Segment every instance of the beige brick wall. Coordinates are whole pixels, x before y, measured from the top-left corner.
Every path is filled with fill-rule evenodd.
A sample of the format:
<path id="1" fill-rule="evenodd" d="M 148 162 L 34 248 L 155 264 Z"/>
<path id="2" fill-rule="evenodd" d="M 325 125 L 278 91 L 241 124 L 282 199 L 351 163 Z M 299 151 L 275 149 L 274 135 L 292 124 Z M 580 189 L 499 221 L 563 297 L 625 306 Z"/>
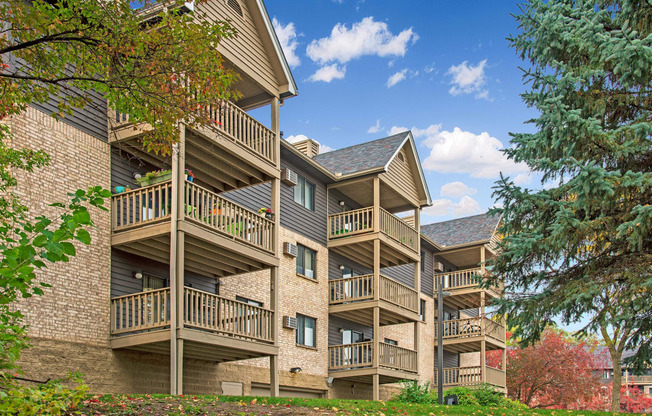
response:
<path id="1" fill-rule="evenodd" d="M 43 295 L 21 300 L 20 308 L 26 317 L 30 336 L 36 337 L 88 343 L 107 346 L 109 333 L 110 258 L 110 213 L 94 209 L 90 215 L 98 228 L 90 230 L 92 241 L 91 246 L 77 245 L 77 256 L 68 263 L 49 265 L 47 269 L 38 272 L 39 279 L 52 285 Z M 50 166 L 38 170 L 33 173 L 17 172 L 18 185 L 15 192 L 30 208 L 30 215 L 46 215 L 51 218 L 57 217 L 60 211 L 47 205 L 57 201 L 66 202 L 69 198 L 65 193 L 98 185 L 110 188 L 110 149 L 108 144 L 61 122 L 29 106 L 25 113 L 11 118 L 8 122 L 13 136 L 11 146 L 17 148 L 42 149 L 51 156 Z"/>

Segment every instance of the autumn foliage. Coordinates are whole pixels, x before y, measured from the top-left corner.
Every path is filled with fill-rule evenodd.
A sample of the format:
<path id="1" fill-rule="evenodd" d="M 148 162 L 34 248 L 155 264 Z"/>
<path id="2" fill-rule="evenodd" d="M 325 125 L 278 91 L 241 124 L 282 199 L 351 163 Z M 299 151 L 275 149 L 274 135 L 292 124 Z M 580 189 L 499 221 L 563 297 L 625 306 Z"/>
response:
<path id="1" fill-rule="evenodd" d="M 562 331 L 547 329 L 537 344 L 523 348 L 513 348 L 508 350 L 507 363 L 507 387 L 509 396 L 533 408 L 568 408 L 580 402 L 589 401 L 599 390 L 601 386 L 597 377 L 592 371 L 594 367 L 594 357 L 586 343 L 569 339 Z M 494 367 L 499 367 L 496 352 L 487 355 L 487 364 Z"/>

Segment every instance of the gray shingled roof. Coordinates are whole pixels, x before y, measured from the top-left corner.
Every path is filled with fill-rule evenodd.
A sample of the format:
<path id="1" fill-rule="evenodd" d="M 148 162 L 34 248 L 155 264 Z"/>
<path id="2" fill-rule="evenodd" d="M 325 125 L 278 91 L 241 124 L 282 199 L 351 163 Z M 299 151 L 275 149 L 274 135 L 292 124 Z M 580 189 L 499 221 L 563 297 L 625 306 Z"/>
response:
<path id="1" fill-rule="evenodd" d="M 467 217 L 436 223 L 428 224 L 421 226 L 421 233 L 442 247 L 488 240 L 491 239 L 500 219 L 498 216 L 491 216 L 484 214 Z"/>
<path id="2" fill-rule="evenodd" d="M 404 141 L 408 136 L 410 132 L 406 131 L 395 135 L 380 139 L 317 155 L 312 159 L 334 174 L 339 173 L 343 175 L 352 174 L 376 168 L 384 167 L 388 163 Z"/>
<path id="3" fill-rule="evenodd" d="M 613 365 L 610 354 L 607 346 L 597 346 L 592 352 L 598 363 L 600 368 L 609 369 L 613 369 Z M 634 349 L 632 350 L 624 350 L 622 356 L 622 361 L 635 355 L 638 349 Z"/>

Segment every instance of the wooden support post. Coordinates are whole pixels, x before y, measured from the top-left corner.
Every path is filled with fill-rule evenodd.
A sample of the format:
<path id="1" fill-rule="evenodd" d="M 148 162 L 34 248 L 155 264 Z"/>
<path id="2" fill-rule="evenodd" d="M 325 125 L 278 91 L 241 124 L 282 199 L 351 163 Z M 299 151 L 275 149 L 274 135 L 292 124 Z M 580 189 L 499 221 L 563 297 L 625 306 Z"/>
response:
<path id="1" fill-rule="evenodd" d="M 484 245 L 483 244 L 480 248 L 480 252 L 481 266 L 480 264 L 481 272 L 481 276 L 484 277 L 486 270 L 485 266 L 486 254 L 486 250 Z"/>
<path id="2" fill-rule="evenodd" d="M 421 373 L 420 372 L 420 362 L 419 358 L 420 354 L 420 338 L 421 322 L 416 321 L 418 322 L 414 322 L 414 340 L 413 345 L 416 352 L 416 366 L 417 374 Z"/>
<path id="3" fill-rule="evenodd" d="M 372 387 L 373 389 L 372 398 L 375 402 L 380 400 L 380 390 L 379 392 L 380 383 L 379 374 L 373 374 L 373 379 Z"/>
<path id="4" fill-rule="evenodd" d="M 418 294 L 420 292 L 421 270 L 423 266 L 421 263 L 421 255 L 419 261 L 415 266 L 414 281 L 414 287 Z M 414 226 L 418 234 L 420 231 L 420 208 L 414 208 Z M 417 250 L 420 255 L 421 253 L 421 241 L 418 237 Z"/>
<path id="5" fill-rule="evenodd" d="M 373 179 L 373 225 L 374 227 L 373 232 L 380 232 L 380 178 L 376 176 Z"/>
<path id="6" fill-rule="evenodd" d="M 184 242 L 184 234 L 179 228 L 179 221 L 182 221 L 185 203 L 185 125 L 179 124 L 179 142 L 173 145 L 172 154 L 172 181 L 170 262 L 170 316 L 171 320 L 170 331 L 170 391 L 172 395 L 182 394 L 183 390 L 183 340 L 179 338 L 179 333 L 184 323 Z"/>
<path id="7" fill-rule="evenodd" d="M 278 323 L 280 318 L 278 309 L 279 299 L 279 267 L 273 267 L 270 271 L 270 307 L 273 312 L 273 318 L 271 324 L 271 330 L 274 341 L 274 345 L 278 346 Z M 270 397 L 279 397 L 279 375 L 278 356 L 273 354 L 270 358 Z"/>
<path id="8" fill-rule="evenodd" d="M 380 308 L 377 306 L 373 308 L 373 339 L 372 362 L 372 367 L 377 369 L 379 366 L 380 353 L 379 349 L 380 337 L 379 327 L 380 327 L 379 323 L 380 319 Z"/>
<path id="9" fill-rule="evenodd" d="M 271 324 L 271 328 L 274 345 L 278 347 L 278 323 L 281 318 L 279 315 L 279 267 L 272 267 L 270 270 L 270 308 L 273 312 L 273 318 Z M 278 259 L 280 255 L 280 176 L 272 180 L 271 189 L 271 209 L 275 212 L 274 219 L 273 247 L 275 255 Z M 275 133 L 274 154 L 277 169 L 281 170 L 280 155 L 280 103 L 278 97 L 274 97 L 271 102 L 271 130 Z M 277 355 L 272 355 L 270 359 L 270 397 L 279 397 L 279 363 Z"/>
<path id="10" fill-rule="evenodd" d="M 482 383 L 486 383 L 486 344 L 485 340 L 486 336 L 485 311 L 485 293 L 483 290 L 480 294 L 481 299 L 480 314 L 481 336 L 482 334 L 481 344 L 480 361 L 481 371 L 481 375 Z"/>
<path id="11" fill-rule="evenodd" d="M 375 239 L 373 243 L 374 245 L 374 255 L 373 274 L 374 278 L 373 283 L 373 288 L 374 300 L 379 300 L 380 298 L 380 254 L 381 256 L 380 249 L 381 244 L 380 239 Z"/>

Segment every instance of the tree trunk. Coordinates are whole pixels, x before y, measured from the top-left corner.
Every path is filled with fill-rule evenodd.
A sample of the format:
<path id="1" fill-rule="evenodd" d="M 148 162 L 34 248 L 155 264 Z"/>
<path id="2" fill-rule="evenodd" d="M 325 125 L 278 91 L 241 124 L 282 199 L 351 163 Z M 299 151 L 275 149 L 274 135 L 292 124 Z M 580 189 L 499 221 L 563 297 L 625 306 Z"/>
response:
<path id="1" fill-rule="evenodd" d="M 613 366 L 614 373 L 612 387 L 612 393 L 611 412 L 620 412 L 620 406 L 622 378 L 621 359 L 622 353 L 615 348 L 609 348 L 611 358 Z"/>

